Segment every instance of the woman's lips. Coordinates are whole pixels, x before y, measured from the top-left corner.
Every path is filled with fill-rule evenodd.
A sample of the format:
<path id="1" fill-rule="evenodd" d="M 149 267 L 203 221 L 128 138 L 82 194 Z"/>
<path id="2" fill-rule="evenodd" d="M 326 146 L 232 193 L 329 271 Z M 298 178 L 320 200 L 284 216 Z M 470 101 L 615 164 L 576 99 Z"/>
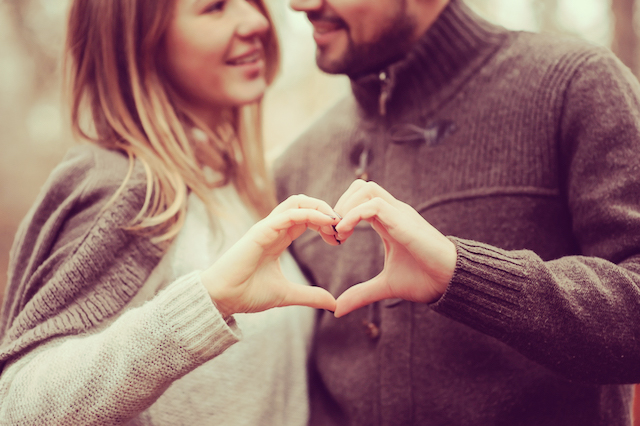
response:
<path id="1" fill-rule="evenodd" d="M 261 49 L 256 49 L 236 56 L 226 61 L 227 64 L 233 66 L 239 66 L 256 63 L 262 59 L 263 55 Z"/>

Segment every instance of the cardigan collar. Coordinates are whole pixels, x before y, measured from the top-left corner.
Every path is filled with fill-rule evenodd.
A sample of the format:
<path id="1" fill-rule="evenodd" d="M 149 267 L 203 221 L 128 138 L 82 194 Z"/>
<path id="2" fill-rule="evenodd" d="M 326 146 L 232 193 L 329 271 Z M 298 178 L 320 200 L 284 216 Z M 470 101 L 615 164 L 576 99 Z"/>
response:
<path id="1" fill-rule="evenodd" d="M 423 113 L 433 107 L 434 97 L 443 88 L 471 73 L 501 46 L 509 33 L 502 28 L 492 25 L 475 14 L 460 0 L 451 0 L 434 23 L 404 58 L 376 72 L 359 77 L 351 81 L 353 93 L 366 115 L 386 115 L 391 111 L 398 112 L 417 109 Z"/>

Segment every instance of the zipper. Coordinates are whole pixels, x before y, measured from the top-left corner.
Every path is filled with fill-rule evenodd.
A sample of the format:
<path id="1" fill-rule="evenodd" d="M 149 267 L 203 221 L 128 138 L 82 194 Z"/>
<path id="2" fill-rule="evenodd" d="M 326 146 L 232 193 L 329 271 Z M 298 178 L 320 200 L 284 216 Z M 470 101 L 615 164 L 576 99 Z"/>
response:
<path id="1" fill-rule="evenodd" d="M 367 169 L 369 162 L 369 149 L 364 146 L 359 158 L 359 162 L 358 167 L 355 172 L 357 179 L 361 179 L 367 181 L 368 181 L 368 173 Z"/>
<path id="2" fill-rule="evenodd" d="M 381 83 L 381 89 L 379 99 L 379 112 L 380 116 L 386 116 L 386 106 L 391 90 L 390 78 L 387 72 L 383 71 L 378 75 L 378 77 Z"/>

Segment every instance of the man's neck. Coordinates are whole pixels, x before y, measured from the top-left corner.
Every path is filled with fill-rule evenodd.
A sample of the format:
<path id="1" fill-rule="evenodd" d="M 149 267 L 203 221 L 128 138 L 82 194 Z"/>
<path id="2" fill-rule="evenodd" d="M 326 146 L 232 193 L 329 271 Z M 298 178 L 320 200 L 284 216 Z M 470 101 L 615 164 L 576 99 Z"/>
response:
<path id="1" fill-rule="evenodd" d="M 429 29 L 438 18 L 442 12 L 450 2 L 450 0 L 416 0 L 409 3 L 409 8 L 408 12 L 415 16 L 417 25 L 411 42 L 413 44 L 419 40 Z"/>
<path id="2" fill-rule="evenodd" d="M 397 54 L 383 59 L 374 65 L 365 69 L 360 69 L 356 74 L 346 74 L 352 80 L 358 80 L 360 77 L 372 74 L 377 74 L 389 67 L 392 64 L 402 60 L 412 50 L 415 45 L 427 32 L 439 17 L 451 0 L 416 0 L 408 3 L 407 15 L 410 16 L 413 24 L 411 33 L 407 33 L 407 42 L 397 46 Z"/>
<path id="3" fill-rule="evenodd" d="M 389 112 L 401 114 L 403 110 L 427 111 L 438 102 L 439 97 L 434 95 L 444 96 L 455 87 L 454 81 L 458 81 L 475 69 L 504 42 L 509 32 L 493 25 L 479 17 L 460 0 L 450 0 L 427 31 L 412 46 L 410 51 L 394 62 L 390 62 L 383 68 L 352 80 L 352 90 L 364 114 L 385 115 Z"/>

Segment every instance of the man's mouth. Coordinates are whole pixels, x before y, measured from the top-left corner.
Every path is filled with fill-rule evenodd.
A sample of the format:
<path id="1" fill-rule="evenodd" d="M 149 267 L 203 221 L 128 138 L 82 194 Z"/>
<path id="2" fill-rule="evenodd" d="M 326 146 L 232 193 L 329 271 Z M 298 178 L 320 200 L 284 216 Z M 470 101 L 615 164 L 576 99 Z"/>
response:
<path id="1" fill-rule="evenodd" d="M 348 29 L 346 24 L 341 18 L 308 14 L 308 18 L 314 29 L 313 36 L 319 48 L 331 44 L 342 31 Z"/>
<path id="2" fill-rule="evenodd" d="M 342 20 L 336 19 L 329 19 L 326 18 L 322 19 L 310 19 L 310 21 L 314 27 L 314 31 L 320 34 L 324 34 L 329 32 L 336 31 L 346 28 L 345 24 Z"/>

